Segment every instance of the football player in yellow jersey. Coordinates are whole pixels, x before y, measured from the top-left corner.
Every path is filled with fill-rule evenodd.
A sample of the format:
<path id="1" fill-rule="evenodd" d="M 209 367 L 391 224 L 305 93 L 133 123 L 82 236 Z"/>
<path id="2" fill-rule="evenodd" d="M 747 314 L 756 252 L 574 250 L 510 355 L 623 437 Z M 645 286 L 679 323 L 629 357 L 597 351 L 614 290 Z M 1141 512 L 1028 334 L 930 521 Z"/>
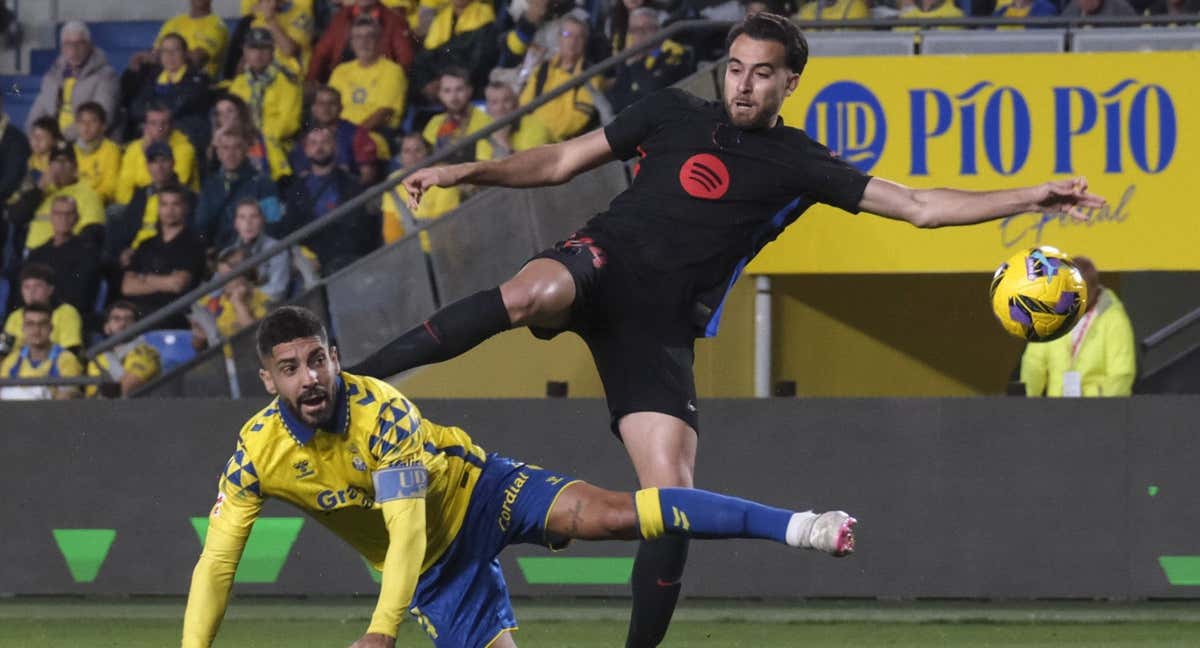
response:
<path id="1" fill-rule="evenodd" d="M 667 534 L 706 538 L 761 538 L 842 556 L 854 550 L 853 518 L 842 512 L 793 512 L 700 490 L 669 488 L 624 493 L 605 490 L 554 472 L 483 451 L 463 430 L 427 421 L 410 401 L 384 381 L 341 372 L 336 348 L 329 347 L 324 326 L 313 313 L 297 306 L 275 310 L 259 325 L 256 342 L 264 385 L 277 398 L 247 422 L 220 479 L 203 552 L 193 573 L 183 628 L 183 647 L 209 646 L 217 632 L 246 539 L 266 497 L 276 497 L 297 506 L 352 546 L 382 572 L 381 589 L 369 627 L 352 648 L 391 647 L 404 611 L 415 617 L 439 648 L 515 647 L 510 634 L 517 626 L 497 557 L 508 544 L 533 543 L 561 549 L 571 539 L 651 539 Z"/>

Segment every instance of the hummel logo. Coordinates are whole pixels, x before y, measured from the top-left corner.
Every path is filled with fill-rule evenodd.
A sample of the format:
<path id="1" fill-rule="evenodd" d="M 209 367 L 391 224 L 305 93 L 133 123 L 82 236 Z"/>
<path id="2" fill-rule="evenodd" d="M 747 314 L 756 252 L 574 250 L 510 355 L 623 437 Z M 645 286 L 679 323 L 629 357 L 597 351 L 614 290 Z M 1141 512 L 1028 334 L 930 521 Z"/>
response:
<path id="1" fill-rule="evenodd" d="M 294 479 L 301 479 L 315 475 L 315 470 L 312 469 L 308 460 L 301 460 L 293 464 L 293 468 L 297 469 L 297 474 Z"/>
<path id="2" fill-rule="evenodd" d="M 689 400 L 686 404 L 687 411 L 694 413 L 698 411 L 697 407 L 693 401 Z"/>

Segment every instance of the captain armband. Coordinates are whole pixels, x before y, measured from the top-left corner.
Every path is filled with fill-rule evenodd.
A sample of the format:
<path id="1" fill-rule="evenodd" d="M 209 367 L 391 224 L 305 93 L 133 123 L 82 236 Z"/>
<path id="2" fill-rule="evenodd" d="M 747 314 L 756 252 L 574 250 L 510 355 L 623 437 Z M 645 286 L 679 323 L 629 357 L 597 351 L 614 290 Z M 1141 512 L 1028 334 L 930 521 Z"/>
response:
<path id="1" fill-rule="evenodd" d="M 428 484 L 428 475 L 424 464 L 396 465 L 373 472 L 373 478 L 376 502 L 383 503 L 394 500 L 407 499 L 423 499 L 426 495 Z"/>

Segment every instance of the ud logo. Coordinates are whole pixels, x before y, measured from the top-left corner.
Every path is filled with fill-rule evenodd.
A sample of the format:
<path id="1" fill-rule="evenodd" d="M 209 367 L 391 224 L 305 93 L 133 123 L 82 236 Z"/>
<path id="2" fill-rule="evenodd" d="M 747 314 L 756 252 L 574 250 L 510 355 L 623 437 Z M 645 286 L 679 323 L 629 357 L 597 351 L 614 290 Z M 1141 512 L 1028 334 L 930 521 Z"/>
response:
<path id="1" fill-rule="evenodd" d="M 308 460 L 301 460 L 294 463 L 293 467 L 297 472 L 294 479 L 303 479 L 311 476 L 315 474 L 315 470 L 312 469 Z"/>
<path id="2" fill-rule="evenodd" d="M 367 89 L 359 87 L 354 89 L 351 99 L 354 104 L 361 104 L 365 103 L 367 94 Z"/>
<path id="3" fill-rule="evenodd" d="M 810 136 L 825 144 L 830 150 L 865 173 L 875 166 L 881 156 L 887 136 L 887 123 L 882 106 L 873 93 L 863 85 L 848 81 L 838 81 L 823 88 L 813 99 L 806 116 L 805 129 Z"/>

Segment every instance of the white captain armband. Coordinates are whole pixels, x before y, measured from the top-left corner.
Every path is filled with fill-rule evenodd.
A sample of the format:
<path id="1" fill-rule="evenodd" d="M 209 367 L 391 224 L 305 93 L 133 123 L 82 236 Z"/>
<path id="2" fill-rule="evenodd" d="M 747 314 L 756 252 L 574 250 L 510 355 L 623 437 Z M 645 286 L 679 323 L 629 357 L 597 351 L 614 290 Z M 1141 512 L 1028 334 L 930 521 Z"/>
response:
<path id="1" fill-rule="evenodd" d="M 428 485 L 428 477 L 425 465 L 419 464 L 397 465 L 382 469 L 373 473 L 373 481 L 375 489 L 375 501 L 379 503 L 402 499 L 421 499 L 425 497 Z"/>

